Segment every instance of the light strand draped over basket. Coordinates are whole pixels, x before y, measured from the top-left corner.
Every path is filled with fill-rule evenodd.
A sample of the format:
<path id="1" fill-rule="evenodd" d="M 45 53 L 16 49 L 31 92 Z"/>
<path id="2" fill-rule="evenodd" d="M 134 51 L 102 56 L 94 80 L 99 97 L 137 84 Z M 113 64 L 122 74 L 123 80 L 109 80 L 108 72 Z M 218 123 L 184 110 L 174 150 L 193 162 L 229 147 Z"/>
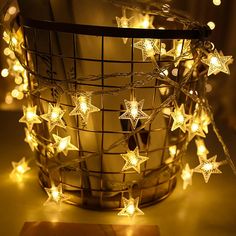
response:
<path id="1" fill-rule="evenodd" d="M 207 183 L 212 173 L 220 173 L 219 166 L 228 163 L 235 173 L 235 168 L 227 149 L 215 125 L 210 107 L 207 101 L 205 87 L 208 76 L 222 72 L 229 74 L 228 66 L 232 61 L 232 57 L 226 56 L 216 50 L 213 44 L 205 40 L 210 32 L 208 28 L 181 16 L 166 6 L 153 5 L 144 9 L 142 4 L 135 6 L 117 1 L 108 1 L 104 5 L 107 15 L 100 13 L 107 22 L 112 22 L 113 26 L 99 26 L 46 21 L 28 18 L 22 14 L 17 16 L 10 35 L 19 30 L 23 33 L 23 41 L 19 44 L 10 46 L 27 73 L 28 83 L 28 105 L 24 106 L 24 113 L 20 121 L 26 124 L 26 140 L 32 149 L 37 151 L 36 161 L 40 169 L 39 176 L 40 182 L 49 195 L 53 189 L 58 192 L 55 199 L 50 195 L 50 199 L 58 202 L 62 200 L 85 208 L 98 209 L 104 208 L 115 209 L 125 206 L 119 215 L 143 214 L 137 206 L 145 206 L 153 204 L 169 196 L 176 184 L 176 176 L 180 168 L 183 168 L 182 176 L 185 188 L 190 185 L 193 172 L 202 172 Z M 207 159 L 207 150 L 202 139 L 206 137 L 210 124 L 225 152 L 225 160 L 217 162 L 215 157 Z M 194 169 L 190 169 L 188 163 L 184 169 L 182 158 L 191 139 L 196 141 L 200 165 Z M 131 204 L 136 205 L 130 214 L 127 209 Z"/>

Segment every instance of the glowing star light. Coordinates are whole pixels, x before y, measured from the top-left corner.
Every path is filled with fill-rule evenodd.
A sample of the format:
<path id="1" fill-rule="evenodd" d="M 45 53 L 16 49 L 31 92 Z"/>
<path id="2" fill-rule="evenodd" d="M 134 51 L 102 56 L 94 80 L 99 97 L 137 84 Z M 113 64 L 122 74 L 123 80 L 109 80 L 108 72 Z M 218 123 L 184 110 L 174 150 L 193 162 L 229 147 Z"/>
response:
<path id="1" fill-rule="evenodd" d="M 197 172 L 203 174 L 204 179 L 206 183 L 208 182 L 211 175 L 212 174 L 218 174 L 223 173 L 217 168 L 220 166 L 220 162 L 216 162 L 217 155 L 216 155 L 209 159 L 207 159 L 204 157 L 199 156 L 199 160 L 200 164 L 194 169 L 194 172 Z"/>
<path id="2" fill-rule="evenodd" d="M 122 167 L 122 171 L 124 171 L 132 168 L 133 169 L 139 173 L 140 173 L 140 166 L 141 164 L 149 159 L 148 157 L 142 156 L 139 155 L 139 150 L 137 146 L 134 151 L 130 151 L 130 150 L 125 154 L 121 154 L 122 157 L 126 162 L 123 168 Z"/>
<path id="3" fill-rule="evenodd" d="M 188 136 L 189 136 L 189 140 L 192 140 L 193 137 L 198 136 L 205 138 L 206 136 L 204 132 L 202 123 L 200 119 L 201 118 L 195 117 L 193 117 L 193 120 L 192 118 L 189 124 L 188 131 L 189 131 Z"/>
<path id="4" fill-rule="evenodd" d="M 85 123 L 86 124 L 90 113 L 97 112 L 101 110 L 95 106 L 91 104 L 91 92 L 85 92 L 87 93 L 83 93 L 78 96 L 73 97 L 74 102 L 75 104 L 75 108 L 71 111 L 69 115 L 71 116 L 75 115 L 79 115 Z"/>
<path id="5" fill-rule="evenodd" d="M 151 15 L 145 14 L 146 15 L 139 14 L 138 21 L 139 22 L 137 22 L 135 27 L 137 28 L 148 29 L 154 29 L 153 23 L 154 17 L 155 16 L 149 16 Z"/>
<path id="6" fill-rule="evenodd" d="M 203 63 L 209 66 L 208 72 L 208 76 L 210 76 L 212 74 L 216 75 L 217 74 L 220 72 L 227 73 L 225 74 L 230 74 L 230 71 L 228 65 L 232 63 L 233 59 L 232 60 L 232 56 L 224 56 L 222 52 L 219 53 L 216 49 L 211 53 L 209 53 L 207 58 L 202 60 Z"/>
<path id="7" fill-rule="evenodd" d="M 29 167 L 27 162 L 26 161 L 24 156 L 19 162 L 12 162 L 13 169 L 10 175 L 10 177 L 15 179 L 19 181 L 21 181 L 23 177 L 23 176 L 26 172 L 30 170 L 30 167 Z"/>
<path id="8" fill-rule="evenodd" d="M 122 17 L 121 18 L 117 17 L 116 18 L 117 24 L 119 28 L 131 28 L 132 26 L 132 21 L 134 17 L 128 18 L 126 16 L 125 12 L 124 12 Z M 125 43 L 126 45 L 128 38 L 123 38 L 124 45 Z"/>
<path id="9" fill-rule="evenodd" d="M 62 184 L 57 185 L 59 186 L 54 186 L 54 185 L 50 188 L 44 188 L 48 196 L 48 198 L 44 204 L 45 205 L 49 204 L 50 203 L 55 203 L 60 205 L 63 202 L 67 200 L 68 200 L 68 196 L 67 198 L 63 193 L 62 188 L 63 190 L 62 185 Z"/>
<path id="10" fill-rule="evenodd" d="M 175 66 L 179 66 L 178 65 L 181 60 L 185 60 L 192 59 L 193 56 L 192 56 L 190 44 L 191 44 L 191 40 L 174 40 L 173 43 L 173 48 L 165 54 L 168 56 L 172 56 L 175 61 Z"/>
<path id="11" fill-rule="evenodd" d="M 186 164 L 185 168 L 182 170 L 181 178 L 183 179 L 183 188 L 184 190 L 189 186 L 187 185 L 192 185 L 192 181 L 193 169 L 192 171 L 189 167 L 189 164 Z"/>
<path id="12" fill-rule="evenodd" d="M 155 54 L 160 54 L 161 50 L 160 48 L 160 44 L 159 40 L 153 39 L 141 39 L 141 40 L 135 43 L 134 44 L 134 48 L 136 48 L 142 50 L 142 56 L 144 62 L 147 58 L 155 59 L 154 58 Z"/>
<path id="13" fill-rule="evenodd" d="M 48 111 L 46 114 L 41 115 L 41 116 L 44 120 L 48 121 L 49 132 L 53 130 L 55 126 L 58 126 L 64 128 L 66 127 L 63 121 L 62 120 L 63 114 L 64 116 L 65 111 L 61 109 L 59 105 L 56 105 L 54 106 L 50 103 L 49 102 Z"/>
<path id="14" fill-rule="evenodd" d="M 202 157 L 206 158 L 208 153 L 209 153 L 208 149 L 206 147 L 203 139 L 198 138 L 198 139 L 195 140 L 195 141 L 197 148 L 197 155 Z"/>
<path id="15" fill-rule="evenodd" d="M 119 118 L 120 119 L 129 119 L 131 123 L 133 128 L 135 129 L 137 125 L 139 119 L 147 119 L 150 117 L 147 114 L 142 111 L 144 100 L 144 99 L 138 102 L 136 100 L 130 101 L 124 100 L 124 101 L 126 108 L 126 112 L 122 114 Z"/>
<path id="16" fill-rule="evenodd" d="M 144 215 L 143 211 L 141 211 L 138 207 L 139 201 L 139 197 L 135 199 L 131 197 L 132 198 L 127 199 L 123 197 L 122 199 L 124 207 L 118 214 L 118 216 L 124 216 L 133 217 L 137 215 Z"/>
<path id="17" fill-rule="evenodd" d="M 170 114 L 173 119 L 173 123 L 171 129 L 171 131 L 173 131 L 179 128 L 185 133 L 186 131 L 186 123 L 190 120 L 191 116 L 192 115 L 189 115 L 185 114 L 185 111 L 184 104 L 180 104 L 182 105 L 180 107 L 176 106 L 173 112 L 170 113 L 172 114 Z"/>
<path id="18" fill-rule="evenodd" d="M 37 106 L 29 106 L 27 107 L 23 106 L 23 117 L 18 121 L 22 123 L 26 123 L 26 124 L 30 131 L 31 130 L 34 124 L 38 124 L 41 123 L 40 117 L 36 114 Z"/>
<path id="19" fill-rule="evenodd" d="M 58 153 L 63 152 L 66 157 L 67 155 L 69 150 L 74 151 L 72 150 L 77 151 L 78 149 L 77 147 L 70 143 L 71 137 L 72 136 L 69 136 L 62 138 L 56 135 L 57 134 L 52 134 L 55 141 L 54 147 L 55 147 Z"/>
<path id="20" fill-rule="evenodd" d="M 33 131 L 34 130 L 30 131 L 26 128 L 24 128 L 25 132 L 25 137 L 24 141 L 29 144 L 30 147 L 32 151 L 36 150 L 38 146 L 38 142 L 37 141 L 35 132 Z"/>

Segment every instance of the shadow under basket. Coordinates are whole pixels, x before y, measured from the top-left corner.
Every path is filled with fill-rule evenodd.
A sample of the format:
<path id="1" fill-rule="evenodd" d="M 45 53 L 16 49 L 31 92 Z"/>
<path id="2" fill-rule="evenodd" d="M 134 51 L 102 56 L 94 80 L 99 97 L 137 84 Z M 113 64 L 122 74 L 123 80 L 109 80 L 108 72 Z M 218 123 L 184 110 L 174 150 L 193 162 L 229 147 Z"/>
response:
<path id="1" fill-rule="evenodd" d="M 49 130 L 47 121 L 42 119 L 40 124 L 35 124 L 33 128 L 38 142 L 37 163 L 40 169 L 39 178 L 42 187 L 50 187 L 53 182 L 55 185 L 62 184 L 64 194 L 69 197 L 68 203 L 91 209 L 117 209 L 122 207 L 122 197 L 139 197 L 139 207 L 148 206 L 164 199 L 169 196 L 176 186 L 176 178 L 186 142 L 186 135 L 178 130 L 171 132 L 172 119 L 169 112 L 165 113 L 164 109 L 172 110 L 175 104 L 169 100 L 174 93 L 177 103 L 185 103 L 188 115 L 192 110 L 192 101 L 175 87 L 167 82 L 165 72 L 168 71 L 170 80 L 180 83 L 184 77 L 187 61 L 193 59 L 185 56 L 177 65 L 171 56 L 156 54 L 151 59 L 142 60 L 142 51 L 134 47 L 140 39 L 153 39 L 161 48 L 164 44 L 166 49 L 171 48 L 176 38 L 184 40 L 191 40 L 189 47 L 194 58 L 195 43 L 208 34 L 206 29 L 194 26 L 188 20 L 180 29 L 181 21 L 167 22 L 169 30 L 138 29 L 95 26 L 87 26 L 75 24 L 39 21 L 21 17 L 20 21 L 24 36 L 24 42 L 22 49 L 26 59 L 22 61 L 28 73 L 31 105 L 37 106 L 37 114 L 42 115 L 48 112 L 49 103 L 53 105 L 59 105 L 65 112 L 62 118 L 65 128 L 57 127 Z M 90 114 L 86 122 L 78 115 L 69 115 L 76 106 L 74 98 L 85 92 L 89 92 L 91 96 L 90 102 L 100 110 Z M 148 115 L 147 119 L 139 119 L 133 128 L 129 119 L 118 119 L 126 110 L 124 100 L 130 101 L 134 99 L 138 102 L 143 101 L 142 111 Z M 140 165 L 140 173 L 132 169 L 122 171 L 125 162 L 121 155 L 136 148 L 139 150 L 139 155 L 150 158 Z M 70 142 L 79 150 L 70 150 L 65 154 L 55 151 L 55 141 L 52 134 L 62 137 L 70 136 Z M 196 89 L 196 77 L 189 76 L 186 89 Z M 174 155 L 170 155 L 169 148 L 174 145 L 177 151 Z M 169 18 L 162 13 L 159 17 L 163 20 Z M 123 38 L 128 38 L 127 43 L 123 43 Z M 178 73 L 172 73 L 173 69 L 178 69 Z"/>

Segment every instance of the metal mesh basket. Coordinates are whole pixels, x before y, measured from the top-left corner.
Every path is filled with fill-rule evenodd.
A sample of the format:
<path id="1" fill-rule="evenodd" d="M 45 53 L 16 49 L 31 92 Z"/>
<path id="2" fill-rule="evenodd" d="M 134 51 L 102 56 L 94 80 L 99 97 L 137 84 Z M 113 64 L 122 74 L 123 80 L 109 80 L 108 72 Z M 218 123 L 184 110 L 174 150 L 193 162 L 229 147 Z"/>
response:
<path id="1" fill-rule="evenodd" d="M 48 104 L 59 104 L 66 112 L 63 117 L 63 121 L 66 125 L 66 129 L 57 127 L 50 133 L 46 121 L 34 126 L 35 137 L 38 141 L 37 163 L 40 169 L 39 176 L 40 182 L 43 187 L 50 187 L 53 181 L 56 185 L 62 183 L 64 192 L 69 198 L 68 202 L 82 207 L 94 209 L 108 208 L 113 209 L 121 207 L 123 197 L 127 197 L 131 191 L 133 196 L 140 196 L 140 207 L 153 204 L 167 197 L 174 189 L 181 156 L 185 149 L 185 134 L 180 131 L 170 132 L 172 121 L 169 113 L 175 103 L 184 102 L 188 108 L 187 112 L 192 112 L 192 101 L 177 88 L 181 86 L 189 90 L 197 91 L 199 85 L 196 74 L 201 73 L 196 69 L 186 72 L 187 62 L 193 59 L 183 57 L 176 67 L 174 59 L 160 54 L 155 56 L 153 60 L 142 60 L 140 51 L 133 46 L 139 39 L 158 39 L 159 46 L 165 45 L 169 49 L 175 39 L 182 39 L 183 45 L 185 40 L 191 39 L 191 55 L 195 55 L 196 46 L 208 33 L 207 29 L 185 19 L 177 17 L 170 19 L 170 14 L 162 15 L 158 17 L 167 24 L 168 30 L 140 29 L 121 28 L 40 21 L 21 17 L 20 24 L 24 33 L 24 42 L 21 46 L 23 55 L 18 55 L 28 74 L 30 94 L 29 100 L 32 105 L 37 105 L 39 115 L 47 113 Z M 91 113 L 86 124 L 77 116 L 68 115 L 75 107 L 72 97 L 89 90 L 92 104 L 101 110 Z M 129 120 L 122 120 L 118 117 L 125 112 L 124 99 L 129 100 L 135 98 L 139 101 L 144 99 L 143 111 L 149 115 L 148 120 L 139 120 L 136 129 L 132 128 Z M 127 149 L 133 150 L 138 146 L 141 156 L 148 156 L 149 160 L 142 164 L 140 174 L 133 170 L 121 171 L 124 164 L 121 154 L 126 153 Z M 69 151 L 67 156 L 60 153 L 55 153 L 52 146 L 53 140 L 52 133 L 62 137 L 70 135 L 72 144 L 78 147 L 79 151 Z M 170 149 L 174 144 L 178 151 L 170 153 Z M 128 38 L 127 44 L 123 44 L 122 38 Z"/>

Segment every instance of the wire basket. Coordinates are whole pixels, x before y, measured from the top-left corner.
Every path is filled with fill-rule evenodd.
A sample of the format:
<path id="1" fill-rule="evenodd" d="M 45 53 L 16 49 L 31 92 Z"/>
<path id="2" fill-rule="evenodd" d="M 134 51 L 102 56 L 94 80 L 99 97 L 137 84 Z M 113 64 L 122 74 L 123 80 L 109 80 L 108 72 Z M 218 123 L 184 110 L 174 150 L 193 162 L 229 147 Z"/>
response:
<path id="1" fill-rule="evenodd" d="M 66 127 L 55 127 L 52 132 L 48 127 L 48 123 L 44 120 L 39 124 L 34 125 L 34 137 L 37 141 L 37 163 L 40 169 L 39 176 L 40 184 L 44 187 L 50 187 L 53 181 L 56 185 L 62 183 L 64 193 L 69 197 L 68 202 L 82 207 L 94 209 L 114 209 L 122 207 L 122 197 L 127 197 L 131 194 L 140 197 L 140 206 L 148 206 L 166 198 L 174 190 L 176 183 L 176 177 L 180 164 L 180 159 L 186 149 L 186 135 L 180 131 L 171 132 L 172 120 L 170 114 L 175 104 L 181 102 L 187 105 L 187 112 L 191 113 L 193 108 L 192 100 L 179 90 L 181 86 L 189 90 L 197 91 L 199 84 L 197 78 L 201 71 L 197 68 L 188 69 L 188 62 L 192 62 L 197 46 L 209 33 L 208 29 L 186 19 L 178 17 L 170 19 L 169 13 L 158 15 L 156 10 L 155 15 L 167 24 L 168 30 L 122 28 L 41 21 L 20 17 L 20 25 L 24 33 L 24 41 L 22 49 L 21 61 L 28 73 L 30 95 L 29 102 L 32 106 L 37 105 L 39 116 L 47 113 L 49 104 L 60 106 L 65 112 L 61 120 Z M 143 39 L 158 40 L 158 47 L 164 50 L 172 45 L 176 39 L 182 40 L 182 53 L 185 41 L 191 40 L 188 52 L 174 59 L 163 54 L 157 54 L 150 60 L 142 60 L 141 51 L 135 48 L 137 41 Z M 129 119 L 119 119 L 126 111 L 124 100 L 129 101 L 135 98 L 138 102 L 142 101 L 142 111 L 148 115 L 148 119 L 139 119 L 133 127 Z M 121 171 L 124 164 L 123 155 L 129 150 L 134 150 L 138 147 L 140 155 L 150 158 L 141 165 L 140 173 L 134 170 Z M 75 101 L 81 94 L 85 94 L 93 106 L 100 109 L 90 113 L 86 121 L 78 115 L 70 115 L 76 107 Z M 70 143 L 79 149 L 65 153 L 55 152 L 53 134 L 59 137 L 71 136 Z M 123 45 L 123 39 L 128 39 L 127 43 Z M 192 57 L 187 56 L 191 53 Z"/>

